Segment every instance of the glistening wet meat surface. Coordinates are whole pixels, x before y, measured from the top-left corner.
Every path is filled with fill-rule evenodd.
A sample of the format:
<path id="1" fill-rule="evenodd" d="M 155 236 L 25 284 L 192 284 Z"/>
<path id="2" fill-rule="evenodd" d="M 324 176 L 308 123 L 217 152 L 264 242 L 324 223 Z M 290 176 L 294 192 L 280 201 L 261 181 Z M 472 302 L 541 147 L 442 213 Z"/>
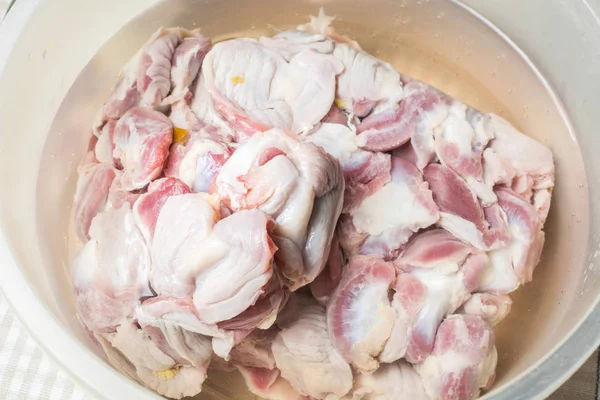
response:
<path id="1" fill-rule="evenodd" d="M 321 12 L 307 24 L 260 39 L 236 38 L 213 44 L 197 30 L 159 29 L 127 64 L 92 127 L 94 135 L 80 167 L 74 217 L 82 247 L 72 265 L 75 305 L 83 326 L 97 339 L 115 368 L 162 395 L 173 398 L 197 395 L 212 370 L 239 371 L 251 393 L 266 399 L 307 399 L 472 400 L 494 384 L 497 353 L 493 327 L 511 311 L 510 293 L 531 280 L 545 240 L 543 229 L 555 180 L 552 152 L 499 117 L 477 110 L 423 82 L 413 80 L 360 48 L 359 44 L 333 31 L 331 18 Z"/>

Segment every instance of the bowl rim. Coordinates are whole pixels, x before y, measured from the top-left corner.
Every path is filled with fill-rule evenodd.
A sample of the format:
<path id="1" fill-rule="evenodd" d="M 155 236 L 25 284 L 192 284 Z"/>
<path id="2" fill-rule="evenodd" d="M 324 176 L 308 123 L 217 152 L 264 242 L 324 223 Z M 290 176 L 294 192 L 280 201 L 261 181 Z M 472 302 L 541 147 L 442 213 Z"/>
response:
<path id="1" fill-rule="evenodd" d="M 4 226 L 0 226 L 0 258 L 5 276 L 0 282 L 0 290 L 17 318 L 35 341 L 62 371 L 82 389 L 99 399 L 161 399 L 161 397 L 119 373 L 84 346 L 72 338 L 65 328 L 33 292 L 28 281 L 18 266 L 9 246 Z M 600 344 L 600 292 L 588 313 L 565 337 L 565 339 L 534 364 L 492 393 L 485 395 L 481 399 L 513 400 L 517 398 L 544 399 L 564 383 L 584 363 Z M 9 61 L 10 55 L 27 23 L 42 2 L 42 0 L 18 1 L 0 24 L 0 80 Z M 544 83 L 561 110 L 565 111 L 554 91 L 532 62 L 507 35 L 474 9 L 457 0 L 451 1 L 477 17 L 515 49 Z M 92 377 L 86 377 L 75 371 L 91 371 L 95 371 Z M 106 385 L 107 381 L 120 382 L 119 385 Z M 67 351 L 77 357 L 65 357 Z"/>

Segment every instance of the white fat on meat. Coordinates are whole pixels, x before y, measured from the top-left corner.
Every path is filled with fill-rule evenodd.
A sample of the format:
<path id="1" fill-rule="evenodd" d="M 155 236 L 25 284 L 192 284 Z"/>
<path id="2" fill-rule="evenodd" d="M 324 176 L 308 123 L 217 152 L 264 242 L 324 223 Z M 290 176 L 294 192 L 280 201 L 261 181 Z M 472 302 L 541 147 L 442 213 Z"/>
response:
<path id="1" fill-rule="evenodd" d="M 407 242 L 414 232 L 434 224 L 439 218 L 438 208 L 432 198 L 432 194 L 418 169 L 412 164 L 402 159 L 392 158 L 391 180 L 380 189 L 364 199 L 360 205 L 351 211 L 352 221 L 357 231 L 368 235 L 358 251 L 362 254 L 377 254 L 385 256 L 394 252 Z M 355 249 L 344 249 L 349 252 L 356 251 Z"/>
<path id="2" fill-rule="evenodd" d="M 288 60 L 274 48 L 268 47 L 253 39 L 236 39 L 216 44 L 205 58 L 202 69 L 202 75 L 206 86 L 214 102 L 215 108 L 238 132 L 248 135 L 274 127 L 298 133 L 310 129 L 325 116 L 334 100 L 336 77 L 343 69 L 341 62 L 331 54 L 322 54 L 311 49 L 310 43 L 306 43 L 306 48 L 300 51 Z"/>
<path id="3" fill-rule="evenodd" d="M 396 313 L 389 301 L 388 293 L 395 278 L 395 271 L 392 265 L 378 258 L 362 256 L 356 256 L 345 266 L 339 285 L 331 296 L 327 305 L 327 325 L 331 340 L 342 356 L 360 370 L 368 372 L 374 371 L 380 366 L 377 358 L 390 337 L 396 320 Z"/>
<path id="4" fill-rule="evenodd" d="M 199 250 L 204 256 L 193 267 L 188 269 L 187 275 L 195 280 L 196 287 L 193 296 L 194 305 L 206 323 L 218 323 L 235 317 L 256 303 L 273 275 L 273 255 L 276 249 L 269 235 L 269 218 L 260 210 L 241 210 L 218 222 Z"/>
<path id="5" fill-rule="evenodd" d="M 309 296 L 302 294 L 294 294 L 283 311 L 278 324 L 282 330 L 277 336 L 272 346 L 273 353 L 277 367 L 281 372 L 281 376 L 290 383 L 293 388 L 303 395 L 318 399 L 324 399 L 329 393 L 342 397 L 352 389 L 353 378 L 351 368 L 334 346 L 328 332 L 328 325 L 326 321 L 325 308 Z"/>
<path id="6" fill-rule="evenodd" d="M 278 266 L 289 288 L 293 291 L 312 282 L 323 269 L 329 253 L 331 240 L 342 207 L 344 184 L 341 169 L 337 161 L 313 144 L 305 143 L 277 129 L 256 134 L 238 147 L 231 157 L 226 161 L 215 181 L 215 190 L 226 205 L 234 211 L 255 208 L 261 210 L 271 217 L 275 223 L 273 238 L 279 250 L 276 256 Z"/>
<path id="7" fill-rule="evenodd" d="M 132 314 L 141 297 L 151 295 L 148 285 L 148 276 L 150 268 L 150 260 L 148 248 L 136 224 L 128 205 L 119 209 L 106 211 L 96 216 L 92 222 L 90 230 L 90 239 L 78 253 L 73 263 L 72 277 L 75 294 L 75 303 L 78 314 L 85 326 L 92 332 L 110 332 Z"/>
<path id="8" fill-rule="evenodd" d="M 487 389 L 491 387 L 495 378 L 495 370 L 497 363 L 497 353 L 494 343 L 494 333 L 490 326 L 478 316 L 466 315 L 454 315 L 449 317 L 443 322 L 438 330 L 434 349 L 431 355 L 421 364 L 415 367 L 422 379 L 427 395 L 433 399 L 450 400 L 471 400 L 478 397 L 481 389 Z"/>

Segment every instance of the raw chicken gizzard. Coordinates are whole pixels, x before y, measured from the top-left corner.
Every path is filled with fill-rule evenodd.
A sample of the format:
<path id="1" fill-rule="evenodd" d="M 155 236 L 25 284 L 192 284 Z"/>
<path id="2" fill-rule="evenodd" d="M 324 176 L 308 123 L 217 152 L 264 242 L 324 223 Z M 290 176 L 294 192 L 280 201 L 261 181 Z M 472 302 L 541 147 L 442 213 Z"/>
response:
<path id="1" fill-rule="evenodd" d="M 308 23 L 271 37 L 231 39 L 214 44 L 198 32 L 174 27 L 157 31 L 123 69 L 112 92 L 92 126 L 93 137 L 80 167 L 74 210 L 75 231 L 83 245 L 72 264 L 76 311 L 86 331 L 98 342 L 115 369 L 162 395 L 177 399 L 198 394 L 212 370 L 240 371 L 250 393 L 268 400 L 312 399 L 473 400 L 493 385 L 497 360 L 493 327 L 511 311 L 510 293 L 531 280 L 544 244 L 543 226 L 549 211 L 555 166 L 550 149 L 526 136 L 500 117 L 480 112 L 426 84 L 402 75 L 388 64 L 364 52 L 356 42 L 335 32 L 323 10 Z"/>

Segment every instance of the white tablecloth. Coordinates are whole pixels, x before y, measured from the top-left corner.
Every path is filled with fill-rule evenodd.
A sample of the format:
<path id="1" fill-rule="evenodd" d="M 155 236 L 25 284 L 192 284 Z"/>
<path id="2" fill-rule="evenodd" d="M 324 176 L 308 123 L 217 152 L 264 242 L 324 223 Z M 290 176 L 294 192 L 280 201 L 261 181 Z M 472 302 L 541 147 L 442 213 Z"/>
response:
<path id="1" fill-rule="evenodd" d="M 88 395 L 74 385 L 72 381 L 60 371 L 35 343 L 19 321 L 14 315 L 0 292 L 0 400 L 93 400 Z"/>

